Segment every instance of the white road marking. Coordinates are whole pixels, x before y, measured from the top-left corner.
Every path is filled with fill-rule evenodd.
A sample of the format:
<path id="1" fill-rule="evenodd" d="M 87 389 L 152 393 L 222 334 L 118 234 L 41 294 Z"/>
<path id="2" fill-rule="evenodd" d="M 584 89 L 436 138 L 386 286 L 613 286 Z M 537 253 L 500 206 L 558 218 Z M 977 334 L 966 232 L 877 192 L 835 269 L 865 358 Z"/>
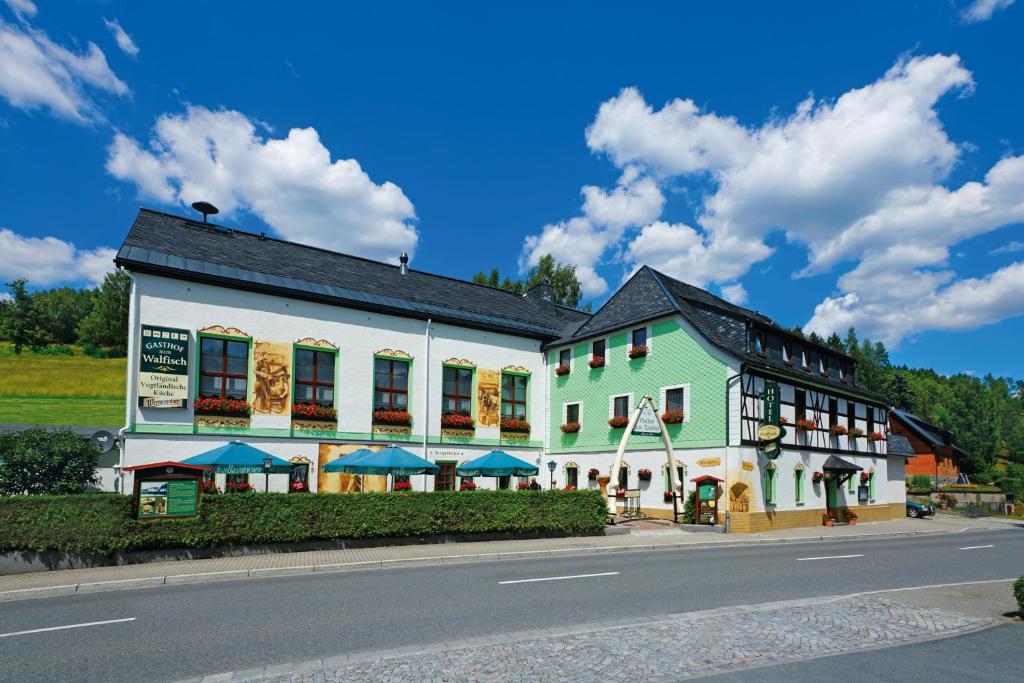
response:
<path id="1" fill-rule="evenodd" d="M 852 554 L 848 555 L 826 556 L 816 557 L 797 558 L 797 561 L 829 560 L 832 559 L 843 559 L 852 558 L 863 557 L 863 554 Z"/>
<path id="2" fill-rule="evenodd" d="M 499 582 L 499 585 L 515 584 L 533 582 L 537 582 L 562 580 L 618 575 L 620 572 L 603 572 L 605 573 L 584 574 L 578 575 L 551 577 L 516 580 L 503 581 Z"/>
<path id="3" fill-rule="evenodd" d="M 127 618 L 101 621 L 81 623 L 68 625 L 34 629 L 0 634 L 0 638 L 54 631 L 94 626 L 135 621 L 137 619 L 133 617 Z"/>
<path id="4" fill-rule="evenodd" d="M 959 548 L 959 550 L 967 550 L 978 549 L 991 548 L 995 545 L 990 544 L 986 545 L 973 546 L 963 547 Z"/>

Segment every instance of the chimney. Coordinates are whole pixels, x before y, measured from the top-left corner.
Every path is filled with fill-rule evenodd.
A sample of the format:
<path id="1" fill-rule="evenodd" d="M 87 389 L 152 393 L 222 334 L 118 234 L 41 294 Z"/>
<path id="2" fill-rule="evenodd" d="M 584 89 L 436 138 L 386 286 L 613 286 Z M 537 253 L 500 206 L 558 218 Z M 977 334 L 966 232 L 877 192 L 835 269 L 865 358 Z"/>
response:
<path id="1" fill-rule="evenodd" d="M 402 252 L 400 256 L 400 275 L 408 275 L 408 265 L 409 257 L 407 252 Z"/>
<path id="2" fill-rule="evenodd" d="M 525 298 L 539 304 L 551 306 L 555 306 L 555 295 L 553 287 L 549 282 L 542 282 L 529 289 L 524 295 Z"/>

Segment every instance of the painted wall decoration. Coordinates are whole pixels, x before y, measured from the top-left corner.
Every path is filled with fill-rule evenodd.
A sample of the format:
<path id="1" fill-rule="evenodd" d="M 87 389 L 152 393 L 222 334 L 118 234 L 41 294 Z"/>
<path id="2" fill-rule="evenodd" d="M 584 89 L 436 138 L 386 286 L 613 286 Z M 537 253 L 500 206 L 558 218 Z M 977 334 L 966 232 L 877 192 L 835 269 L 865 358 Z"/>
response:
<path id="1" fill-rule="evenodd" d="M 289 343 L 262 341 L 256 341 L 254 345 L 253 384 L 253 411 L 260 414 L 281 415 L 288 414 L 290 409 L 291 379 L 291 347 Z"/>
<path id="2" fill-rule="evenodd" d="M 211 325 L 199 330 L 201 332 L 237 337 L 251 338 L 251 335 L 235 327 L 226 327 L 219 325 Z"/>
<path id="3" fill-rule="evenodd" d="M 146 408 L 185 408 L 188 400 L 189 372 L 189 334 L 188 330 L 147 325 L 143 324 L 141 329 L 140 358 L 138 381 L 139 406 Z"/>
<path id="4" fill-rule="evenodd" d="M 501 373 L 497 370 L 479 368 L 477 372 L 477 423 L 482 426 L 498 426 L 500 422 L 500 389 Z"/>
<path id="5" fill-rule="evenodd" d="M 334 460 L 366 446 L 362 444 L 319 443 L 319 448 L 317 493 L 356 493 L 366 491 L 373 491 L 382 492 L 387 490 L 387 477 L 382 475 L 361 475 L 341 473 L 331 473 L 323 471 L 324 466 Z M 370 450 L 379 450 L 381 447 L 370 447 Z"/>
<path id="6" fill-rule="evenodd" d="M 298 340 L 294 343 L 297 345 L 308 346 L 337 350 L 339 348 L 330 341 L 322 339 L 315 339 L 311 337 L 307 337 Z"/>

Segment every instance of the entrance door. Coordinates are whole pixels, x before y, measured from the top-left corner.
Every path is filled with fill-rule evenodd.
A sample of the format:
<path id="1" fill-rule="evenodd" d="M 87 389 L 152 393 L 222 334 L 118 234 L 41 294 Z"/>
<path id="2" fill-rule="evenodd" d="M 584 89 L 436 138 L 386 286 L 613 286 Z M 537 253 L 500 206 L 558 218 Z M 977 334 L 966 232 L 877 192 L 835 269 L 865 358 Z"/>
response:
<path id="1" fill-rule="evenodd" d="M 838 493 L 838 478 L 833 474 L 826 479 L 826 506 L 828 510 L 832 510 L 837 507 Z"/>
<path id="2" fill-rule="evenodd" d="M 435 475 L 435 491 L 455 490 L 456 462 L 437 462 L 435 463 L 440 469 Z"/>

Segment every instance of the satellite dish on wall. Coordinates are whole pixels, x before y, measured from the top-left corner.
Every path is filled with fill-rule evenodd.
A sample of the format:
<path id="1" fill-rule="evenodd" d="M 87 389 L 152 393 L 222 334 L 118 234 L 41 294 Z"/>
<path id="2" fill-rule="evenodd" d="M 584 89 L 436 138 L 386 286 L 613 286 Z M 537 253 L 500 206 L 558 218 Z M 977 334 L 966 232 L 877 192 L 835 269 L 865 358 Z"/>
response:
<path id="1" fill-rule="evenodd" d="M 93 434 L 89 439 L 90 443 L 102 453 L 107 453 L 113 448 L 116 442 L 114 435 L 107 431 L 101 430 Z"/>
<path id="2" fill-rule="evenodd" d="M 191 204 L 192 208 L 204 215 L 204 223 L 208 222 L 208 216 L 217 214 L 219 213 L 219 209 L 210 203 L 203 201 L 198 201 Z"/>

